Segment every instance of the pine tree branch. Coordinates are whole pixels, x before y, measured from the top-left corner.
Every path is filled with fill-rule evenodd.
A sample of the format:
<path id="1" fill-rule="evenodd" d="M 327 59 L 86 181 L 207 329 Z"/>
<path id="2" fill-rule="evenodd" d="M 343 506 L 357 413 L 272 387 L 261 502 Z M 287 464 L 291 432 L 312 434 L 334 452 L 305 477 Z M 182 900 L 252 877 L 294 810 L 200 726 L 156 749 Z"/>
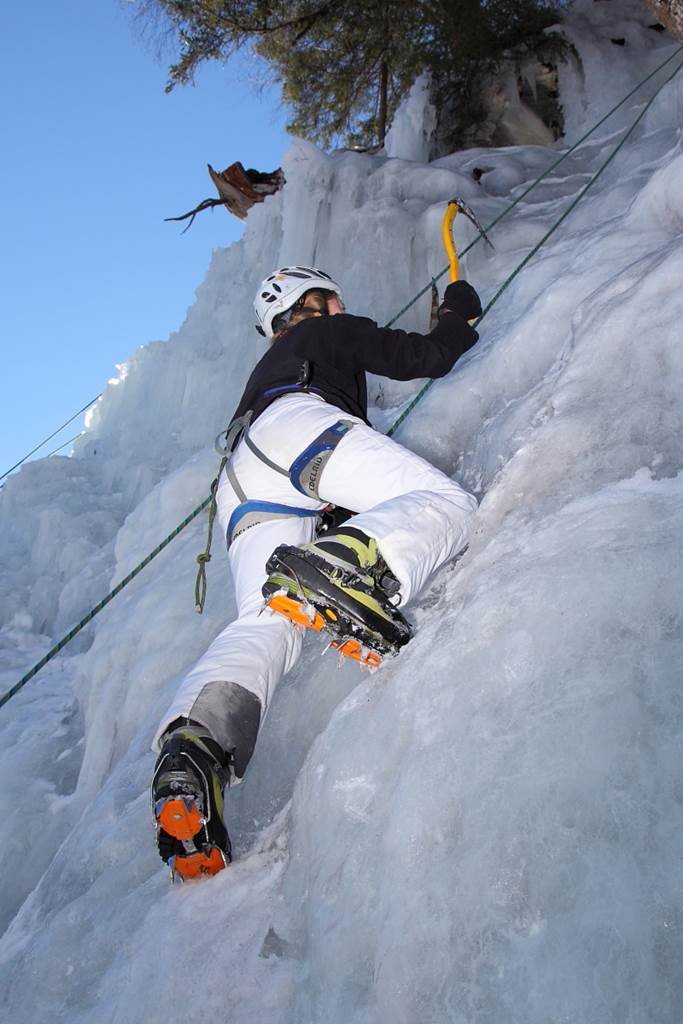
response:
<path id="1" fill-rule="evenodd" d="M 202 0 L 197 0 L 193 4 L 183 3 L 172 3 L 173 15 L 177 25 L 191 25 L 197 21 L 201 24 L 201 20 L 195 17 L 195 11 L 203 12 L 208 19 L 214 19 L 226 28 L 242 36 L 262 36 L 300 27 L 300 33 L 295 37 L 295 41 L 307 34 L 315 23 L 332 11 L 334 7 L 339 5 L 340 0 L 330 0 L 316 9 L 301 14 L 295 17 L 272 22 L 268 21 L 269 14 L 264 17 L 241 20 L 238 16 L 212 9 Z"/>

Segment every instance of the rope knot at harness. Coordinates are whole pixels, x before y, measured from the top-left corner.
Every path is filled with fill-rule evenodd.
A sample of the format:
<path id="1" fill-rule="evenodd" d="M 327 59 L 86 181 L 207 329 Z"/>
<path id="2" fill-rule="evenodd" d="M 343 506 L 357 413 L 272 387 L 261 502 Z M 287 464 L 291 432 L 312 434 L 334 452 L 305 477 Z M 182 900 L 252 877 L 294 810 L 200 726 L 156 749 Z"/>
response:
<path id="1" fill-rule="evenodd" d="M 217 505 L 216 494 L 220 477 L 227 462 L 227 456 L 223 455 L 218 475 L 212 482 L 210 490 L 210 500 L 208 518 L 208 532 L 206 549 L 196 556 L 196 561 L 199 566 L 195 583 L 195 610 L 198 614 L 202 614 L 204 609 L 207 591 L 206 564 L 211 561 L 211 550 L 214 521 L 217 513 Z"/>

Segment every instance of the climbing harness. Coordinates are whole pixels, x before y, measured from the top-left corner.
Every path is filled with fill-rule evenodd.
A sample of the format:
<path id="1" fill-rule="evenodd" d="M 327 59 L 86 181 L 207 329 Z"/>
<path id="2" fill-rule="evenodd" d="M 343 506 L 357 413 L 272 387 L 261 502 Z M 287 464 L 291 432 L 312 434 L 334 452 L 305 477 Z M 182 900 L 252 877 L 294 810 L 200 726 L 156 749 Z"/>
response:
<path id="1" fill-rule="evenodd" d="M 62 638 L 12 687 L 0 699 L 0 708 L 47 664 L 163 550 L 211 504 L 211 494 L 191 513 L 130 573 L 104 598 L 88 612 L 80 622 Z M 509 276 L 485 308 L 477 323 L 481 321 L 511 283 L 572 211 L 623 146 L 661 91 L 683 67 L 682 62 L 666 78 L 643 107 L 634 121 L 614 150 L 571 204 Z M 556 160 L 489 224 L 486 230 L 489 231 L 506 216 L 543 180 L 646 83 L 683 51 L 682 45 L 639 83 L 575 143 Z M 430 380 L 419 392 L 388 430 L 387 435 L 392 436 L 421 399 L 431 385 Z M 446 267 L 423 288 L 386 325 L 391 326 L 428 291 L 433 288 L 436 281 L 448 271 L 450 267 Z M 459 255 L 464 256 L 479 240 L 479 236 Z"/>
<path id="2" fill-rule="evenodd" d="M 231 514 L 226 533 L 227 548 L 246 531 L 264 522 L 294 517 L 305 518 L 320 517 L 323 510 L 310 509 L 262 500 L 249 499 L 238 479 L 231 459 L 242 440 L 254 455 L 270 469 L 288 478 L 295 489 L 307 497 L 319 499 L 318 485 L 322 471 L 342 438 L 356 423 L 342 418 L 319 434 L 293 461 L 288 470 L 269 458 L 255 443 L 248 433 L 253 414 L 251 410 L 244 415 L 233 420 L 229 427 L 216 438 L 215 447 L 221 458 L 218 474 L 212 482 L 210 490 L 207 543 L 205 549 L 197 556 L 198 570 L 195 585 L 195 609 L 200 615 L 203 611 L 207 593 L 206 564 L 210 561 L 214 522 L 217 511 L 217 490 L 223 471 L 240 503 Z"/>

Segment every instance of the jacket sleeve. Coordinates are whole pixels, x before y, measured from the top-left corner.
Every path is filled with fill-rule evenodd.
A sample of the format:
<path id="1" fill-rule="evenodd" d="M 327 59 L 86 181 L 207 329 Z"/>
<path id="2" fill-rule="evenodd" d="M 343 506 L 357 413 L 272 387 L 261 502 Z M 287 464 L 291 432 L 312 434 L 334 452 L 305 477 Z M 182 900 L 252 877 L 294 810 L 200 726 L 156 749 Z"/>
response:
<path id="1" fill-rule="evenodd" d="M 308 338 L 306 346 L 312 359 L 320 359 L 337 368 L 353 372 L 366 371 L 397 380 L 409 380 L 422 377 L 439 378 L 448 373 L 459 358 L 477 342 L 479 335 L 468 323 L 455 313 L 445 313 L 432 331 L 426 335 L 379 327 L 371 319 L 344 314 L 306 321 Z"/>

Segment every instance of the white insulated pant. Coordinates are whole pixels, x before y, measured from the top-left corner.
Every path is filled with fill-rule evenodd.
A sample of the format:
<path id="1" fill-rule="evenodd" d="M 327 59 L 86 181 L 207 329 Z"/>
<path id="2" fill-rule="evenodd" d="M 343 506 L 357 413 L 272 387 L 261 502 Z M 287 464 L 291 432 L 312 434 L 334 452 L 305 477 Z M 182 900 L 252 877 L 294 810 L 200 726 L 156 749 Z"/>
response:
<path id="1" fill-rule="evenodd" d="M 273 462 L 287 469 L 308 445 L 342 418 L 355 423 L 341 438 L 322 471 L 318 483 L 319 500 L 300 493 L 285 476 L 270 468 L 241 441 L 232 457 L 232 466 L 246 498 L 283 504 L 299 510 L 320 510 L 329 503 L 357 512 L 351 525 L 377 541 L 380 553 L 400 583 L 401 607 L 418 594 L 436 568 L 459 552 L 466 544 L 477 503 L 474 497 L 424 459 L 314 395 L 287 395 L 275 401 L 248 430 L 251 441 Z M 266 578 L 265 563 L 279 544 L 299 545 L 314 539 L 316 518 L 293 514 L 259 524 L 238 535 L 227 551 L 236 592 L 238 618 L 222 631 L 186 676 L 158 728 L 153 747 L 158 751 L 160 738 L 174 720 L 190 717 L 207 727 L 224 749 L 247 744 L 241 775 L 251 753 L 259 721 L 264 717 L 279 679 L 293 667 L 301 651 L 304 630 L 263 606 L 262 587 Z M 243 712 L 236 709 L 226 687 L 242 695 L 258 710 L 250 739 L 236 739 L 231 735 Z M 231 515 L 240 502 L 224 472 L 217 491 L 218 519 L 225 538 Z"/>

